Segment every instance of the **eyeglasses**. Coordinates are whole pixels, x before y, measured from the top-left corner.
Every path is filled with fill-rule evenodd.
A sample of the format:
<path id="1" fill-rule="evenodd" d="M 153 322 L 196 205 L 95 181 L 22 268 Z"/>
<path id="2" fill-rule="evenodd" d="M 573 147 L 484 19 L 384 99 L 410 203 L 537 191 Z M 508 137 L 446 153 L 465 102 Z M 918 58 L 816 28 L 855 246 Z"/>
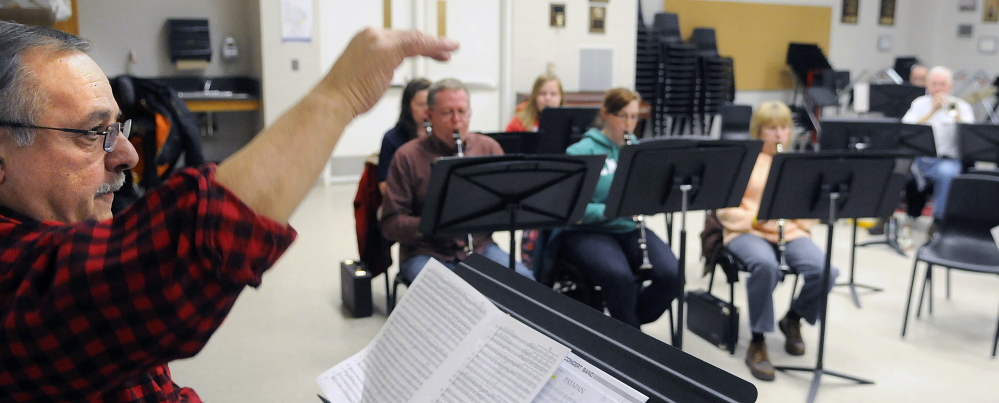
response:
<path id="1" fill-rule="evenodd" d="M 116 140 L 119 134 L 123 134 L 126 139 L 130 136 L 131 122 L 131 118 L 123 122 L 118 122 L 108 125 L 104 131 L 88 130 L 64 128 L 59 128 L 31 125 L 23 123 L 15 122 L 0 121 L 0 126 L 17 128 L 40 129 L 55 130 L 59 131 L 89 135 L 93 136 L 100 135 L 104 135 L 103 150 L 109 153 L 113 151 Z"/>
<path id="2" fill-rule="evenodd" d="M 467 117 L 470 113 L 470 111 L 465 109 L 459 109 L 455 110 L 451 110 L 433 111 L 440 116 L 447 118 L 449 118 L 456 114 L 460 117 Z"/>
<path id="3" fill-rule="evenodd" d="M 631 115 L 624 113 L 618 113 L 613 115 L 615 116 L 622 119 L 635 120 L 639 120 L 639 115 Z"/>

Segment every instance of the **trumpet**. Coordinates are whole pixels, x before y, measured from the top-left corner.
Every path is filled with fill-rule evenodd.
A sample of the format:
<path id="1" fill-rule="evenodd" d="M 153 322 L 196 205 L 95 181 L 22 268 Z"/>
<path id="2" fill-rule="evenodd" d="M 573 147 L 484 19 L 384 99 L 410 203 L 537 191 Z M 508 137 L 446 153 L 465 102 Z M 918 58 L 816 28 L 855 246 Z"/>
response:
<path id="1" fill-rule="evenodd" d="M 457 157 L 464 157 L 464 144 L 460 134 L 459 130 L 454 130 L 453 135 L 457 151 Z M 465 248 L 465 252 L 469 254 L 474 251 L 473 241 L 473 237 L 470 232 L 467 236 L 467 242 Z"/>
<path id="2" fill-rule="evenodd" d="M 786 272 L 789 268 L 786 261 L 786 247 L 785 230 L 786 220 L 782 218 L 777 220 L 779 240 L 778 241 L 778 249 L 780 253 L 779 264 L 779 269 Z M 783 153 L 783 145 L 779 142 L 776 146 L 776 153 Z"/>
<path id="3" fill-rule="evenodd" d="M 646 234 L 645 218 L 641 215 L 637 215 L 632 218 L 637 223 L 640 232 L 638 241 L 638 245 L 641 251 L 642 251 L 643 259 L 640 269 L 651 269 L 652 267 L 649 256 Z M 632 145 L 636 140 L 636 136 L 632 133 L 625 135 L 625 145 Z"/>

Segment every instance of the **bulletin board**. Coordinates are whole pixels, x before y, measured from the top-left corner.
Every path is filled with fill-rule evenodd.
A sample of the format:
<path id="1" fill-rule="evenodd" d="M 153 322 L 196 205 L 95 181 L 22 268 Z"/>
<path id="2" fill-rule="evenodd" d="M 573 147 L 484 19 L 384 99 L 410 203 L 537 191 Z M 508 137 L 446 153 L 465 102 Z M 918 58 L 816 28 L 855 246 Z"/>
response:
<path id="1" fill-rule="evenodd" d="M 693 29 L 699 27 L 711 27 L 715 29 L 719 53 L 733 58 L 735 70 L 735 81 L 738 90 L 776 90 L 793 88 L 795 79 L 785 62 L 788 44 L 792 42 L 817 44 L 828 58 L 832 16 L 831 7 L 784 5 L 718 1 L 690 0 L 664 0 L 664 11 L 678 14 L 681 32 L 684 38 L 689 38 Z"/>

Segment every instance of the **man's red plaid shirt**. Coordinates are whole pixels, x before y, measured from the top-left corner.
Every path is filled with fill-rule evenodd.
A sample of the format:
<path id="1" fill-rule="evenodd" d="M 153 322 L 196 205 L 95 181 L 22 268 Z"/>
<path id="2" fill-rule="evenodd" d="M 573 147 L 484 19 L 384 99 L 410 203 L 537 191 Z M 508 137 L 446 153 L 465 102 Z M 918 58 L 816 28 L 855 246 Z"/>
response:
<path id="1" fill-rule="evenodd" d="M 193 390 L 179 387 L 171 379 L 166 363 L 197 354 L 217 329 L 246 285 L 258 286 L 264 273 L 295 239 L 295 230 L 256 214 L 214 179 L 215 165 L 178 171 L 171 179 L 110 220 L 69 224 L 36 221 L 0 206 L 0 400 L 26 402 L 100 401 L 105 402 L 200 402 Z"/>

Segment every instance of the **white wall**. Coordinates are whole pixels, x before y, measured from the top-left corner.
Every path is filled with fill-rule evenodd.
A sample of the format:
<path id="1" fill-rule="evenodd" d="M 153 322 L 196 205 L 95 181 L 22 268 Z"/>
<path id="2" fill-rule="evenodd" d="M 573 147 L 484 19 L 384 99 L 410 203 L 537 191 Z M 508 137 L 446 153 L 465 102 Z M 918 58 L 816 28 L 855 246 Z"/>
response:
<path id="1" fill-rule="evenodd" d="M 209 1 L 193 0 L 155 1 L 85 0 L 78 2 L 78 18 L 80 34 L 93 42 L 92 57 L 110 78 L 124 73 L 141 77 L 242 75 L 258 78 L 262 75 L 259 36 L 261 22 L 258 5 L 252 0 L 215 0 Z M 208 18 L 213 51 L 212 60 L 205 70 L 179 71 L 170 63 L 165 25 L 168 18 Z M 227 156 L 250 140 L 262 127 L 260 112 L 215 113 L 215 120 L 218 129 L 212 137 L 202 138 L 206 159 L 217 161 Z M 234 37 L 239 47 L 239 57 L 233 61 L 222 61 L 219 55 L 221 44 L 226 36 Z M 133 64 L 127 62 L 130 50 L 135 50 L 137 61 Z"/>
<path id="2" fill-rule="evenodd" d="M 394 83 L 400 86 L 412 77 L 421 76 L 434 80 L 446 77 L 455 77 L 469 83 L 473 114 L 470 126 L 475 131 L 501 131 L 513 113 L 513 93 L 527 92 L 537 75 L 545 71 L 547 63 L 553 63 L 567 90 L 572 92 L 578 88 L 579 50 L 583 48 L 613 49 L 614 53 L 612 82 L 614 86 L 632 87 L 634 83 L 636 3 L 624 1 L 609 2 L 606 34 L 588 34 L 588 2 L 581 0 L 566 1 L 569 18 L 565 29 L 548 28 L 548 4 L 530 0 L 450 0 L 448 7 L 448 35 L 461 41 L 464 49 L 454 54 L 451 62 L 441 63 L 425 59 L 408 62 L 397 71 Z M 317 13 L 317 44 L 312 46 L 291 46 L 266 39 L 276 27 L 262 22 L 266 116 L 269 122 L 308 87 L 303 83 L 313 83 L 331 66 L 353 35 L 366 25 L 382 25 L 382 4 L 378 2 L 353 2 L 345 0 L 319 1 Z M 334 170 L 338 170 L 336 159 L 350 160 L 343 169 L 350 169 L 350 164 L 378 150 L 382 134 L 394 124 L 399 112 L 400 88 L 392 88 L 373 109 L 353 122 L 344 133 L 334 153 Z M 411 2 L 393 2 L 393 27 L 405 29 L 414 28 L 436 32 L 436 0 L 415 0 Z M 277 86 L 271 81 L 286 81 L 288 57 L 306 57 L 305 52 L 318 51 L 319 71 L 300 73 L 295 86 L 283 89 L 281 94 L 272 96 Z M 267 16 L 277 6 L 266 6 L 261 0 L 261 12 Z M 503 55 L 502 49 L 511 49 L 508 55 Z"/>
<path id="3" fill-rule="evenodd" d="M 263 95 L 264 119 L 265 125 L 270 125 L 285 111 L 296 102 L 318 81 L 322 74 L 321 57 L 323 44 L 319 35 L 318 25 L 315 19 L 312 28 L 312 40 L 308 42 L 283 42 L 281 36 L 281 2 L 258 0 L 261 18 L 259 31 L 260 35 L 262 66 L 261 84 Z M 319 15 L 314 5 L 313 14 Z M 297 69 L 292 68 L 297 61 Z"/>
<path id="4" fill-rule="evenodd" d="M 137 49 L 138 62 L 130 68 L 135 75 L 148 76 L 183 74 L 174 70 L 167 60 L 164 21 L 171 17 L 208 17 L 211 22 L 213 43 L 230 34 L 240 43 L 241 59 L 232 65 L 215 59 L 203 74 L 212 75 L 242 74 L 261 77 L 264 95 L 264 120 L 270 124 L 320 78 L 352 35 L 364 25 L 381 25 L 381 1 L 314 0 L 316 18 L 313 43 L 281 43 L 280 38 L 280 2 L 261 0 L 179 0 L 170 2 L 97 0 L 79 2 L 80 34 L 95 41 L 94 58 L 110 77 L 126 72 L 128 49 Z M 548 28 L 548 2 L 533 0 L 491 0 L 488 9 L 466 20 L 475 21 L 494 17 L 500 32 L 477 31 L 477 40 L 499 44 L 498 69 L 495 88 L 473 89 L 473 128 L 485 131 L 500 130 L 512 114 L 512 93 L 529 91 L 534 78 L 551 63 L 569 91 L 578 88 L 578 54 L 580 48 L 607 48 L 615 50 L 612 81 L 615 86 L 633 86 L 634 46 L 637 0 L 617 0 L 598 4 L 608 6 L 607 34 L 588 34 L 588 0 L 566 0 L 567 26 L 561 29 Z M 877 25 L 879 1 L 862 1 L 857 25 L 839 23 L 842 0 L 730 0 L 831 7 L 833 22 L 828 56 L 835 69 L 848 69 L 855 75 L 889 66 L 897 55 L 916 56 L 930 64 L 945 64 L 957 70 L 984 70 L 994 77 L 999 56 L 976 54 L 977 39 L 983 35 L 999 36 L 999 23 L 981 23 L 981 0 L 975 12 L 959 12 L 953 1 L 917 0 L 897 1 L 896 25 L 888 27 Z M 372 111 L 355 121 L 345 133 L 334 156 L 365 156 L 377 150 L 381 135 L 397 118 L 400 90 L 394 87 Z M 392 0 L 394 27 L 434 30 L 436 0 Z M 789 91 L 763 92 L 738 92 L 737 102 L 754 104 L 766 99 L 789 99 Z M 396 73 L 398 85 L 410 78 L 434 72 L 422 62 L 408 62 Z M 229 123 L 223 115 L 220 124 L 223 132 L 234 127 L 249 134 L 258 128 L 243 118 Z M 876 38 L 884 33 L 892 36 L 893 48 L 891 52 L 877 52 Z M 957 24 L 970 23 L 975 28 L 972 39 L 956 38 Z M 642 0 L 645 11 L 663 8 L 653 0 Z M 450 0 L 453 9 L 474 0 Z M 299 71 L 291 71 L 292 59 L 299 60 Z"/>
<path id="5" fill-rule="evenodd" d="M 512 87 L 516 92 L 529 93 L 534 81 L 550 64 L 554 66 L 554 73 L 559 76 L 566 91 L 575 91 L 579 89 L 580 49 L 609 49 L 614 52 L 611 81 L 613 87 L 634 87 L 635 54 L 637 23 L 637 0 L 616 0 L 605 3 L 594 3 L 584 0 L 571 0 L 559 1 L 566 6 L 566 23 L 564 28 L 549 27 L 549 2 L 533 0 L 513 0 L 513 29 L 512 54 L 513 60 Z M 607 6 L 607 17 L 604 34 L 589 33 L 589 5 Z"/>
<path id="6" fill-rule="evenodd" d="M 259 18 L 257 6 L 253 0 L 224 0 L 202 1 L 198 0 L 150 1 L 84 0 L 78 2 L 78 18 L 80 35 L 93 41 L 95 45 L 91 55 L 108 76 L 116 76 L 127 72 L 136 76 L 209 75 L 240 75 L 259 76 L 260 62 L 258 35 Z M 167 42 L 166 20 L 172 18 L 208 18 L 213 52 L 212 61 L 204 71 L 178 71 L 170 64 Z M 236 61 L 224 62 L 219 56 L 220 46 L 227 35 L 236 39 L 240 53 Z M 128 54 L 133 48 L 138 57 L 134 65 L 127 64 Z"/>

